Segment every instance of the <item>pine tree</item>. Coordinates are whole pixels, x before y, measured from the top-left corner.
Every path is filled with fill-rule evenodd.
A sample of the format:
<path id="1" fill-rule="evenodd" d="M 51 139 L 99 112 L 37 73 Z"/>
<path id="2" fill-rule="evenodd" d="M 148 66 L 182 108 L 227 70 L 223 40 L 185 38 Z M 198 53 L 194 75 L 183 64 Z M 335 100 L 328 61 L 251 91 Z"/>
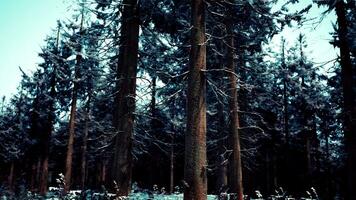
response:
<path id="1" fill-rule="evenodd" d="M 227 28 L 227 43 L 226 41 L 227 49 L 227 65 L 229 82 L 228 86 L 229 90 L 229 138 L 231 142 L 232 156 L 230 160 L 230 168 L 229 181 L 231 192 L 236 194 L 236 198 L 239 200 L 243 199 L 242 171 L 241 152 L 240 139 L 240 135 L 239 131 L 240 125 L 238 100 L 237 83 L 238 82 L 235 71 L 235 52 L 234 25 L 231 19 L 227 19 L 226 30 Z M 232 10 L 230 9 L 228 14 L 232 14 Z"/>
<path id="2" fill-rule="evenodd" d="M 139 23 L 140 24 L 138 12 L 139 12 L 139 6 L 137 0 L 124 0 L 122 3 L 122 11 L 119 54 L 119 58 L 117 66 L 116 78 L 117 84 L 115 100 L 114 125 L 116 129 L 115 150 L 114 156 L 113 171 L 114 180 L 116 181 L 117 193 L 118 196 L 126 196 L 130 193 L 132 177 L 132 151 L 134 119 L 136 88 L 136 80 L 138 53 Z"/>
<path id="3" fill-rule="evenodd" d="M 206 93 L 206 82 L 205 78 L 206 52 L 205 25 L 205 6 L 203 0 L 191 0 L 191 20 L 192 27 L 190 56 L 188 85 L 187 104 L 187 121 L 185 141 L 185 156 L 184 179 L 186 186 L 185 185 L 184 199 L 187 200 L 193 199 L 202 200 L 207 198 L 207 171 L 206 148 Z"/>

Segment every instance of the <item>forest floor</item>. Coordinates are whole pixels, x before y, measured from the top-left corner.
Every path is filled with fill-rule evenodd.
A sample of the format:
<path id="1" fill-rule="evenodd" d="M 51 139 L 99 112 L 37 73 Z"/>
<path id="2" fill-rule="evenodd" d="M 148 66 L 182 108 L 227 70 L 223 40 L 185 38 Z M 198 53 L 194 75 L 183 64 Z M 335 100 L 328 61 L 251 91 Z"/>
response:
<path id="1" fill-rule="evenodd" d="M 0 190 L 0 200 L 183 200 L 183 193 L 167 194 L 157 193 L 157 191 L 148 191 L 148 190 L 132 192 L 128 197 L 116 198 L 114 194 L 106 192 L 101 192 L 101 193 L 90 190 L 83 191 L 79 190 L 72 190 L 67 195 L 63 195 L 62 189 L 54 187 L 50 187 L 46 197 L 41 196 L 35 193 L 32 193 L 26 190 L 19 191 L 15 193 L 5 192 L 5 190 Z M 278 195 L 280 194 L 270 196 L 266 198 L 263 198 L 259 191 L 256 191 L 255 198 L 252 198 L 248 196 L 245 196 L 244 199 L 249 200 L 319 200 L 318 195 L 313 195 L 308 198 L 292 198 L 288 195 Z M 207 200 L 217 200 L 221 199 L 230 200 L 235 198 L 230 197 L 226 194 L 222 194 L 225 198 L 221 198 L 217 195 L 208 195 Z"/>
<path id="2" fill-rule="evenodd" d="M 0 194 L 0 200 L 183 200 L 183 194 L 154 194 L 145 192 L 131 193 L 129 197 L 119 198 L 115 198 L 115 195 L 110 193 L 92 193 L 90 192 L 85 195 L 82 194 L 80 190 L 75 190 L 64 196 L 60 195 L 56 192 L 49 192 L 44 199 L 44 197 L 29 193 L 8 195 Z M 265 198 L 251 198 L 246 196 L 244 199 L 249 200 L 319 200 L 319 198 L 295 198 L 279 196 L 272 196 Z M 207 200 L 219 200 L 220 198 L 216 195 L 208 195 Z M 225 200 L 234 199 L 230 197 Z"/>

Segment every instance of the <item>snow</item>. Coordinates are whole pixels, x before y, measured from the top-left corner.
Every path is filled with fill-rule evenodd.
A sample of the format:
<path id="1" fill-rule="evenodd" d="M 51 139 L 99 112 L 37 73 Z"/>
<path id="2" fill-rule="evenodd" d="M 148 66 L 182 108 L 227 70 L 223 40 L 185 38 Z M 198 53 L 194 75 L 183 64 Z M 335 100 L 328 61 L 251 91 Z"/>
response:
<path id="1" fill-rule="evenodd" d="M 145 193 L 139 192 L 141 193 L 133 193 L 127 198 L 122 198 L 122 200 L 153 200 L 183 200 L 183 194 L 174 194 L 170 195 L 160 194 L 153 194 Z M 62 197 L 56 192 L 56 188 L 51 188 L 52 190 L 47 194 L 45 199 L 50 200 L 56 200 L 65 199 L 69 200 L 82 199 L 81 196 L 81 191 L 79 190 L 73 190 L 63 198 L 63 195 Z M 91 195 L 89 191 L 90 196 L 89 194 L 85 199 L 115 199 L 115 195 L 110 193 L 106 194 L 100 193 L 91 193 Z M 40 199 L 40 197 L 36 195 L 34 195 L 29 192 L 26 199 Z M 217 196 L 213 195 L 208 195 L 208 196 L 207 200 L 218 200 Z M 1 197 L 0 195 L 0 200 L 6 200 L 11 199 L 13 198 L 3 195 Z"/>

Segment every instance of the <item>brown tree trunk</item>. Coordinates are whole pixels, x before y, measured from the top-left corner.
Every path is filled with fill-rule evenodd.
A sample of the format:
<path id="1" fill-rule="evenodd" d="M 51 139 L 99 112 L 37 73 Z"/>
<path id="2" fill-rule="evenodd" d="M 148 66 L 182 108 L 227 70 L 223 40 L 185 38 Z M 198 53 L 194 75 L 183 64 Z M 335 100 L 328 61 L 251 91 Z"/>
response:
<path id="1" fill-rule="evenodd" d="M 119 58 L 117 69 L 117 93 L 115 99 L 114 127 L 116 128 L 117 133 L 115 143 L 115 148 L 113 168 L 113 174 L 117 189 L 117 196 L 127 196 L 130 192 L 131 188 L 132 170 L 132 147 L 134 119 L 133 113 L 135 109 L 136 83 L 136 77 L 138 54 L 139 22 L 139 6 L 137 0 L 124 0 L 122 3 L 122 18 Z"/>
<path id="2" fill-rule="evenodd" d="M 192 24 L 191 37 L 191 43 L 188 84 L 187 105 L 187 122 L 185 140 L 185 155 L 184 178 L 185 183 L 184 200 L 203 200 L 207 199 L 207 170 L 206 147 L 206 78 L 203 70 L 206 70 L 206 48 L 205 25 L 205 4 L 204 0 L 191 0 L 191 6 L 192 10 L 191 15 Z"/>
<path id="3" fill-rule="evenodd" d="M 30 187 L 30 191 L 34 192 L 38 192 L 39 187 L 38 183 L 39 185 L 40 172 L 41 174 L 40 170 L 41 166 L 42 161 L 41 163 L 41 158 L 38 158 L 37 162 L 33 162 L 32 167 L 31 174 Z"/>
<path id="4" fill-rule="evenodd" d="M 79 68 L 81 64 L 82 57 L 80 53 L 82 48 L 79 40 L 79 42 L 77 50 L 77 52 L 80 52 L 76 55 L 75 76 L 73 83 L 72 98 L 70 114 L 69 125 L 69 135 L 67 147 L 66 161 L 65 170 L 65 180 L 64 191 L 65 193 L 69 192 L 71 186 L 72 170 L 72 165 L 73 149 L 75 130 L 75 124 L 77 107 L 78 89 L 78 83 L 77 81 L 79 72 Z M 84 18 L 82 12 L 82 16 L 80 30 L 80 38 L 83 34 L 83 24 Z"/>
<path id="5" fill-rule="evenodd" d="M 206 146 L 206 78 L 203 70 L 206 70 L 206 49 L 205 26 L 205 4 L 203 0 L 191 0 L 192 13 L 191 16 L 192 24 L 191 45 L 189 63 L 188 91 L 187 100 L 187 123 L 185 139 L 185 152 L 184 175 L 185 186 L 184 195 L 185 200 L 203 200 L 207 198 L 207 173 Z"/>
<path id="6" fill-rule="evenodd" d="M 356 196 L 356 189 L 355 191 L 356 183 L 356 120 L 356 113 L 355 98 L 354 89 L 355 85 L 353 77 L 354 71 L 351 61 L 350 56 L 350 49 L 348 45 L 347 34 L 347 21 L 346 16 L 345 5 L 344 1 L 339 0 L 336 4 L 336 10 L 338 26 L 338 33 L 340 49 L 340 55 L 341 59 L 340 61 L 342 77 L 343 99 L 344 107 L 343 105 L 344 125 L 344 135 L 346 144 L 347 160 L 347 191 L 346 200 L 353 200 Z"/>
<path id="7" fill-rule="evenodd" d="M 85 115 L 85 119 L 84 132 L 82 148 L 81 163 L 81 186 L 82 192 L 85 188 L 86 174 L 87 167 L 86 166 L 87 147 L 88 137 L 89 127 L 89 123 L 90 101 L 91 98 L 90 95 L 89 96 L 86 107 Z"/>
<path id="8" fill-rule="evenodd" d="M 77 87 L 78 87 L 76 82 L 74 82 L 74 85 L 72 93 L 72 98 L 70 115 L 69 126 L 69 137 L 67 147 L 66 163 L 65 176 L 65 184 L 64 191 L 67 192 L 69 191 L 71 182 L 72 164 L 73 147 L 75 131 L 75 121 L 77 105 Z"/>
<path id="9" fill-rule="evenodd" d="M 37 163 L 36 172 L 36 176 L 35 180 L 36 182 L 34 183 L 38 184 L 39 184 L 39 183 L 41 175 L 41 170 L 42 162 L 41 158 L 39 158 Z M 36 189 L 40 190 L 39 189 L 39 185 L 38 186 Z"/>
<path id="10" fill-rule="evenodd" d="M 239 125 L 238 103 L 237 82 L 237 78 L 235 74 L 235 62 L 234 58 L 235 54 L 234 46 L 235 48 L 233 30 L 233 24 L 232 20 L 228 19 L 227 28 L 228 33 L 227 43 L 228 47 L 227 56 L 227 62 L 228 62 L 227 66 L 229 71 L 228 75 L 229 79 L 229 108 L 230 112 L 229 119 L 230 117 L 229 123 L 230 121 L 229 127 L 230 137 L 232 152 L 232 156 L 230 160 L 231 168 L 231 174 L 229 177 L 232 179 L 229 181 L 230 185 L 230 189 L 232 193 L 236 193 L 237 197 L 237 200 L 243 200 L 242 169 L 240 143 L 240 135 L 239 131 L 240 123 Z"/>
<path id="11" fill-rule="evenodd" d="M 44 152 L 42 162 L 42 170 L 40 182 L 39 191 L 41 195 L 45 195 L 47 193 L 48 179 L 48 167 L 49 157 L 50 139 L 52 134 L 54 121 L 55 119 L 55 104 L 54 100 L 56 95 L 56 89 L 55 91 L 56 83 L 56 77 L 57 69 L 56 62 L 53 66 L 53 70 L 51 80 L 51 85 L 50 98 L 51 96 L 50 105 L 50 110 L 49 110 L 47 126 L 46 131 L 47 136 L 46 134 L 44 141 Z M 56 45 L 55 54 L 58 54 L 59 48 L 60 25 L 59 24 L 57 31 Z"/>
<path id="12" fill-rule="evenodd" d="M 101 170 L 100 181 L 101 185 L 105 185 L 106 179 L 106 160 L 104 160 L 102 161 Z"/>
<path id="13" fill-rule="evenodd" d="M 49 149 L 49 140 L 48 140 L 46 145 L 46 149 L 45 156 L 43 159 L 42 164 L 42 171 L 40 183 L 40 193 L 41 195 L 45 195 L 47 191 L 48 174 L 48 165 L 49 153 L 47 152 Z"/>
<path id="14" fill-rule="evenodd" d="M 37 170 L 36 166 L 36 162 L 33 162 L 32 165 L 31 170 L 30 185 L 30 190 L 31 192 L 35 192 L 36 178 L 36 168 Z"/>
<path id="15" fill-rule="evenodd" d="M 14 171 L 15 165 L 14 161 L 11 161 L 10 165 L 10 169 L 8 177 L 8 185 L 9 191 L 13 192 L 14 180 Z"/>

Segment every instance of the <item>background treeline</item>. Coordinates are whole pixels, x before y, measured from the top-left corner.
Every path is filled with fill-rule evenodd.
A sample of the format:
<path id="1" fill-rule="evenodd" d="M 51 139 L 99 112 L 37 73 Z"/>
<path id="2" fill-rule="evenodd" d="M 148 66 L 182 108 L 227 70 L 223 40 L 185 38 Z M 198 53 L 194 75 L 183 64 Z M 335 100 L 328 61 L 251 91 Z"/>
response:
<path id="1" fill-rule="evenodd" d="M 202 164 L 207 180 L 208 194 L 225 192 L 251 194 L 258 190 L 265 194 L 271 194 L 280 186 L 291 195 L 302 196 L 313 186 L 323 199 L 333 199 L 337 194 L 351 199 L 355 197 L 356 152 L 355 59 L 355 2 L 338 0 L 316 1 L 312 6 L 325 6 L 328 12 L 336 11 L 337 21 L 331 44 L 340 49 L 340 57 L 321 64 L 316 64 L 310 59 L 307 49 L 307 37 L 301 33 L 292 44 L 282 39 L 278 47 L 267 48 L 271 38 L 282 31 L 285 26 L 302 26 L 310 6 L 295 12 L 289 12 L 288 8 L 299 2 L 291 0 L 278 4 L 280 9 L 272 12 L 271 8 L 276 5 L 277 1 L 255 0 L 246 1 L 156 0 L 122 0 L 88 0 L 73 3 L 75 14 L 72 19 L 60 20 L 56 29 L 47 37 L 39 55 L 43 60 L 32 73 L 22 72 L 22 80 L 14 97 L 2 99 L 0 113 L 0 180 L 2 184 L 0 191 L 17 191 L 24 187 L 31 191 L 45 194 L 50 186 L 58 187 L 59 174 L 64 174 L 65 180 L 64 190 L 77 189 L 102 190 L 102 186 L 110 190 L 119 188 L 118 194 L 127 196 L 134 181 L 141 188 L 152 189 L 153 185 L 166 188 L 167 193 L 175 191 L 175 187 L 195 189 L 186 177 L 197 173 L 194 162 Z M 203 136 L 195 138 L 194 131 L 197 126 Z M 195 155 L 206 145 L 206 153 Z M 186 189 L 186 196 L 197 194 Z M 197 69 L 191 66 L 205 66 Z"/>

